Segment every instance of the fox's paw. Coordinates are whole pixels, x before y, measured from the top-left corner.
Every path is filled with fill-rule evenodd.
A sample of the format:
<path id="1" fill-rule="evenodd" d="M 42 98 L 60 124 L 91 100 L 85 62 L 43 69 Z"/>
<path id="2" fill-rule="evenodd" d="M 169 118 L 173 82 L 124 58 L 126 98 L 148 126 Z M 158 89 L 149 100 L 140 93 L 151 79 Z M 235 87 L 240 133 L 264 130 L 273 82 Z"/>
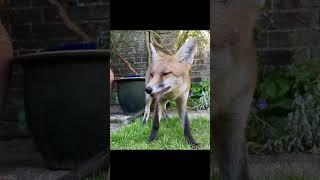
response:
<path id="1" fill-rule="evenodd" d="M 189 142 L 189 144 L 192 150 L 193 148 L 195 150 L 200 148 L 200 144 L 199 143 L 195 143 L 191 144 Z"/>
<path id="2" fill-rule="evenodd" d="M 158 139 L 157 133 L 151 133 L 149 137 L 148 143 L 149 141 L 149 143 L 157 139 Z"/>
<path id="3" fill-rule="evenodd" d="M 145 119 L 141 121 L 141 124 L 145 126 L 147 123 L 147 121 Z"/>
<path id="4" fill-rule="evenodd" d="M 195 141 L 196 140 L 191 140 L 189 141 L 188 142 L 188 143 L 192 149 L 198 149 L 200 145 L 200 144 Z"/>

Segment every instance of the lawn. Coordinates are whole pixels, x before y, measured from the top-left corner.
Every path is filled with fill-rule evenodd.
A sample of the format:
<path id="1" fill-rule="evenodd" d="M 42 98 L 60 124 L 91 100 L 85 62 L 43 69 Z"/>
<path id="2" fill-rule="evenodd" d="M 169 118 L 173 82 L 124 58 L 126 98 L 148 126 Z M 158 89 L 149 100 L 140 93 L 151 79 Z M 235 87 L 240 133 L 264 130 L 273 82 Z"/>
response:
<path id="1" fill-rule="evenodd" d="M 302 175 L 303 174 L 299 175 L 289 174 L 284 173 L 284 174 L 275 175 L 271 175 L 267 177 L 255 178 L 252 179 L 255 180 L 319 180 L 319 177 L 318 176 L 314 176 Z M 222 179 L 218 177 L 214 177 L 214 179 L 212 180 L 220 180 Z"/>
<path id="2" fill-rule="evenodd" d="M 99 170 L 93 173 L 93 174 L 88 177 L 84 177 L 80 179 L 82 180 L 106 180 L 107 178 L 107 172 L 104 170 Z"/>
<path id="3" fill-rule="evenodd" d="M 319 176 L 317 175 L 310 174 L 306 172 L 296 172 L 289 170 L 281 170 L 283 171 L 274 172 L 270 172 L 270 174 L 265 175 L 261 177 L 253 177 L 252 180 L 319 180 Z M 221 178 L 217 176 L 216 176 L 212 179 L 215 180 L 221 180 Z"/>
<path id="4" fill-rule="evenodd" d="M 319 180 L 319 176 L 307 175 L 303 174 L 291 173 L 284 172 L 280 172 L 275 174 L 270 174 L 266 176 L 262 177 L 255 177 L 251 179 L 253 180 Z M 212 179 L 215 180 L 221 180 L 221 178 L 217 176 L 216 176 Z"/>
<path id="5" fill-rule="evenodd" d="M 141 124 L 141 118 L 136 119 L 133 123 L 127 125 L 121 129 L 117 132 L 111 134 L 111 149 L 116 150 L 188 150 L 193 149 L 188 144 L 183 134 L 183 130 L 181 127 L 180 121 L 178 117 L 176 117 L 169 119 L 165 120 L 161 120 L 160 125 L 158 136 L 158 139 L 150 143 L 149 144 L 148 140 L 151 130 L 151 119 L 149 120 L 147 125 L 145 126 Z M 200 117 L 200 116 L 190 120 L 192 133 L 195 140 L 199 143 L 199 147 L 197 149 L 202 149 L 210 150 L 210 133 L 209 126 L 210 128 L 209 120 L 205 117 Z"/>

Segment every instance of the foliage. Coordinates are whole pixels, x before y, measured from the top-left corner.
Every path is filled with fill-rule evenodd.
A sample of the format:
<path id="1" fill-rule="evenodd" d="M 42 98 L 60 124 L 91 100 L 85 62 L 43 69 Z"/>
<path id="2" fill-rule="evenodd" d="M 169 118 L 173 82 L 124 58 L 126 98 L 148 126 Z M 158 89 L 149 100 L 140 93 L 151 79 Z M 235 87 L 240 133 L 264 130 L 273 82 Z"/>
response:
<path id="1" fill-rule="evenodd" d="M 259 98 L 268 100 L 268 109 L 264 111 L 264 114 L 270 114 L 285 115 L 287 114 L 290 107 L 291 94 L 290 89 L 292 85 L 292 82 L 290 77 L 284 72 L 279 71 L 279 69 L 274 69 L 269 71 L 262 74 L 262 79 L 261 83 L 258 84 L 257 89 L 257 93 L 259 96 Z"/>
<path id="2" fill-rule="evenodd" d="M 192 82 L 187 103 L 188 109 L 195 110 L 205 110 L 210 108 L 210 81 L 206 79 L 200 82 Z M 176 105 L 175 102 L 171 101 L 168 104 L 167 108 L 170 110 L 174 110 L 176 109 Z"/>
<path id="3" fill-rule="evenodd" d="M 320 152 L 320 94 L 320 59 L 305 60 L 302 64 L 294 64 L 289 66 L 287 70 L 281 72 L 277 68 L 266 71 L 264 67 L 260 68 L 260 79 L 257 88 L 254 102 L 250 112 L 249 125 L 247 131 L 247 135 L 250 142 L 250 150 L 254 152 L 264 151 L 271 152 Z"/>
<path id="4" fill-rule="evenodd" d="M 177 37 L 174 49 L 177 50 L 183 45 L 186 40 L 193 37 L 197 38 L 198 51 L 199 51 L 202 53 L 209 50 L 210 46 L 210 33 L 209 31 L 197 30 L 191 30 L 187 31 L 180 31 Z"/>
<path id="5" fill-rule="evenodd" d="M 141 118 L 136 119 L 133 123 L 127 125 L 121 129 L 117 132 L 111 134 L 111 149 L 115 150 L 124 149 L 141 149 L 145 150 L 150 149 L 159 149 L 163 150 L 167 149 L 176 150 L 188 150 L 192 149 L 188 144 L 183 134 L 183 131 L 181 127 L 180 121 L 178 117 L 174 117 L 166 120 L 161 121 L 159 130 L 158 139 L 151 143 L 148 142 L 148 138 L 150 134 L 151 128 L 151 122 L 149 119 L 147 126 L 141 125 Z M 210 139 L 209 120 L 204 117 L 198 117 L 191 120 L 190 124 L 194 138 L 200 145 L 200 149 L 209 149 Z"/>
<path id="6" fill-rule="evenodd" d="M 187 103 L 190 108 L 196 110 L 202 109 L 206 109 L 210 108 L 210 84 L 209 80 L 204 80 L 199 83 L 193 82 L 192 81 L 190 92 L 190 96 Z"/>
<path id="7" fill-rule="evenodd" d="M 312 150 L 319 151 L 320 145 L 320 102 L 320 96 L 309 93 L 304 94 L 306 95 L 301 96 L 300 94 L 296 94 L 293 104 L 293 110 L 288 116 L 288 130 L 290 133 L 288 137 L 289 142 L 288 151 L 295 151 L 295 152 L 308 150 Z"/>

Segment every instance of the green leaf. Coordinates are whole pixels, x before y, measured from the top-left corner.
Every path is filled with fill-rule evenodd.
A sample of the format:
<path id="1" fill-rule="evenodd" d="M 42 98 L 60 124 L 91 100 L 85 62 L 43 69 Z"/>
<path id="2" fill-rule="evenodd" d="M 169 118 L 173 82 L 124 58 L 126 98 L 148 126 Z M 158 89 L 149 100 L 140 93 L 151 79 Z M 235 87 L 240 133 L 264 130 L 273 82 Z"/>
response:
<path id="1" fill-rule="evenodd" d="M 277 99 L 279 100 L 273 102 L 270 106 L 270 108 L 280 108 L 288 110 L 291 109 L 291 105 L 292 101 L 288 98 L 284 97 L 280 99 Z"/>
<path id="2" fill-rule="evenodd" d="M 283 96 L 288 93 L 288 92 L 290 89 L 290 84 L 289 80 L 285 79 L 282 79 L 278 81 L 277 84 L 278 88 L 277 97 L 279 97 Z"/>
<path id="3" fill-rule="evenodd" d="M 271 83 L 268 87 L 268 88 L 265 89 L 265 94 L 266 98 L 271 98 L 271 99 L 276 97 L 277 95 L 276 96 L 277 92 L 277 87 L 275 83 Z"/>

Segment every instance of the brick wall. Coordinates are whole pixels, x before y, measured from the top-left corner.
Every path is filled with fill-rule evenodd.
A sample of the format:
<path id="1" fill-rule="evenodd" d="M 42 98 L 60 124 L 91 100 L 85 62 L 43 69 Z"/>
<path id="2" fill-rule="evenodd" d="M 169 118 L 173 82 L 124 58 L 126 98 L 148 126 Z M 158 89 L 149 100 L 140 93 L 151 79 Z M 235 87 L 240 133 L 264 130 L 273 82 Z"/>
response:
<path id="1" fill-rule="evenodd" d="M 124 48 L 124 45 L 120 43 L 118 45 L 120 54 L 131 63 L 132 67 L 140 74 L 145 75 L 147 68 L 148 54 L 145 41 L 146 37 L 145 36 L 145 31 L 134 31 L 132 34 L 132 38 L 128 44 Z M 209 71 L 210 63 L 210 56 L 209 51 L 201 53 L 197 50 L 191 71 L 191 76 L 194 81 L 200 81 L 205 78 L 209 78 L 210 74 L 210 69 Z M 116 77 L 122 77 L 133 73 L 129 70 L 128 66 L 118 59 L 111 59 L 111 67 L 114 72 Z M 179 31 L 157 31 L 167 49 L 172 50 L 174 46 L 175 41 Z"/>
<path id="2" fill-rule="evenodd" d="M 5 5 L 0 9 L 1 19 L 3 23 L 11 35 L 16 52 L 16 54 L 23 54 L 43 50 L 60 42 L 67 41 L 75 41 L 79 39 L 75 34 L 68 30 L 59 17 L 56 8 L 48 3 L 48 0 L 25 0 L 21 1 L 17 0 L 7 0 Z M 65 0 L 63 4 L 67 11 L 72 21 L 79 25 L 84 31 L 88 33 L 91 38 L 95 40 L 99 33 L 108 29 L 109 22 L 107 21 L 109 14 L 107 10 L 109 6 L 108 0 Z"/>
<path id="3" fill-rule="evenodd" d="M 68 29 L 65 26 L 59 16 L 56 8 L 48 3 L 48 0 L 5 0 L 5 4 L 0 7 L 0 18 L 12 38 L 15 51 L 15 55 L 18 55 L 40 51 L 56 45 L 63 42 L 70 41 L 79 41 L 78 37 Z M 81 27 L 93 40 L 96 40 L 98 36 L 101 32 L 109 30 L 109 0 L 63 0 L 63 5 L 68 13 L 71 20 Z M 9 119 L 16 120 L 17 111 L 12 101 L 13 98 L 23 98 L 23 72 L 21 66 L 13 66 L 13 73 L 9 94 L 9 106 L 8 104 Z"/>
<path id="4" fill-rule="evenodd" d="M 261 61 L 268 64 L 285 65 L 292 63 L 294 61 L 300 61 L 309 58 L 320 57 L 320 1 L 316 0 L 268 0 L 265 8 L 258 13 L 258 25 L 260 30 L 258 34 L 256 43 L 258 48 L 258 53 L 261 57 Z"/>

